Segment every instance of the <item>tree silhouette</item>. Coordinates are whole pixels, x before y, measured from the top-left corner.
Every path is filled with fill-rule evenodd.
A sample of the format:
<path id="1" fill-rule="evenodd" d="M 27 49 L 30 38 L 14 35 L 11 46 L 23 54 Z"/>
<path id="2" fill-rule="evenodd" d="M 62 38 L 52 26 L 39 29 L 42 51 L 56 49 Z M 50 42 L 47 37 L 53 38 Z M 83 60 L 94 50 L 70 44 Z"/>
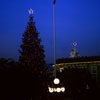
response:
<path id="1" fill-rule="evenodd" d="M 39 89 L 40 93 L 39 93 L 40 95 L 38 96 L 39 100 L 45 99 L 47 92 L 47 86 L 48 76 L 46 70 L 45 62 L 44 58 L 45 58 L 44 52 L 43 45 L 41 45 L 41 40 L 39 36 L 39 32 L 38 34 L 35 24 L 35 21 L 34 23 L 33 18 L 32 13 L 29 17 L 29 21 L 25 31 L 23 34 L 22 43 L 20 47 L 21 47 L 21 50 L 19 50 L 20 54 L 21 54 L 19 58 L 19 66 L 21 66 L 24 71 L 27 71 L 36 75 L 38 75 L 35 77 L 37 77 L 40 83 L 40 85 L 39 83 L 40 87 L 43 87 Z"/>
<path id="2" fill-rule="evenodd" d="M 36 73 L 34 72 L 38 73 L 42 73 L 45 69 L 45 62 L 44 58 L 45 58 L 44 52 L 43 45 L 40 44 L 41 40 L 39 36 L 39 32 L 38 34 L 35 24 L 35 22 L 33 22 L 33 17 L 31 14 L 29 17 L 29 21 L 25 31 L 23 34 L 22 43 L 23 44 L 19 47 L 21 47 L 21 51 L 20 49 L 19 51 L 21 55 L 19 58 L 19 63 L 25 68 L 23 69 Z"/>

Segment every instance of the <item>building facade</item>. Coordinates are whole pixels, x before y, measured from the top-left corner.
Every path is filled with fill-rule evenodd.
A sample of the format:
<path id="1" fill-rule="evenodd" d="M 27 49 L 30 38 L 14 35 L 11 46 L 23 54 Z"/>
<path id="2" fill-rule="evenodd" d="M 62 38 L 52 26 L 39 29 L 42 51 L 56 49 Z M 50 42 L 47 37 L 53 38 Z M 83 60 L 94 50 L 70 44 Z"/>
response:
<path id="1" fill-rule="evenodd" d="M 58 72 L 62 72 L 64 69 L 69 68 L 73 68 L 86 69 L 91 75 L 91 76 L 95 78 L 99 81 L 100 81 L 100 56 L 97 56 L 93 57 L 84 57 L 72 58 L 68 58 L 58 59 L 57 62 L 56 67 L 58 71 Z"/>

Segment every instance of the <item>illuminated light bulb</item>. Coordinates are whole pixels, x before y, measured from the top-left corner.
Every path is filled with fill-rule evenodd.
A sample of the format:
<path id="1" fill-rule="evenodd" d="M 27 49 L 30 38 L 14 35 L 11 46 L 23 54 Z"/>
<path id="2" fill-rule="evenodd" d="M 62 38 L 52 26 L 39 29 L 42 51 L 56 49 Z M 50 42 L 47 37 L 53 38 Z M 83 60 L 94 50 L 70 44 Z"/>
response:
<path id="1" fill-rule="evenodd" d="M 55 88 L 52 89 L 54 90 L 52 91 L 57 92 L 57 89 Z"/>
<path id="2" fill-rule="evenodd" d="M 61 90 L 63 92 L 65 92 L 65 87 L 62 87 Z"/>
<path id="3" fill-rule="evenodd" d="M 61 90 L 60 88 L 57 88 L 57 89 L 58 94 Z"/>
<path id="4" fill-rule="evenodd" d="M 48 87 L 50 93 L 51 93 L 55 92 L 53 90 L 53 88 Z"/>
<path id="5" fill-rule="evenodd" d="M 61 81 L 57 78 L 54 79 L 54 84 L 59 84 L 60 82 Z"/>

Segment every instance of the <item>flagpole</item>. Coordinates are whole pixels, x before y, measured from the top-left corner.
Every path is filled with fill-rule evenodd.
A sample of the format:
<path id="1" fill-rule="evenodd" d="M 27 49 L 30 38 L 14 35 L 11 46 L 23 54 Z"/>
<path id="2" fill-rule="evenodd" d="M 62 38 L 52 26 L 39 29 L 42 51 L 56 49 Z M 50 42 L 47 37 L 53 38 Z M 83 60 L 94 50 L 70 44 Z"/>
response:
<path id="1" fill-rule="evenodd" d="M 55 75 L 55 79 L 56 77 L 56 38 L 55 25 L 55 3 L 53 3 L 53 18 L 54 30 L 54 63 Z"/>

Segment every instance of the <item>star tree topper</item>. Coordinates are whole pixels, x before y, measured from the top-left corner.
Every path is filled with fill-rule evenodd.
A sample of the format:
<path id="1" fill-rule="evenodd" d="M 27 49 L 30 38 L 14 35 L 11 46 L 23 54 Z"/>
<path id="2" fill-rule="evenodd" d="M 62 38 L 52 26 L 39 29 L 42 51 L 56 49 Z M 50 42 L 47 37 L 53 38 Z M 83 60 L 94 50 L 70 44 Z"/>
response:
<path id="1" fill-rule="evenodd" d="M 77 42 L 74 42 L 73 45 L 75 48 L 77 46 Z"/>
<path id="2" fill-rule="evenodd" d="M 33 15 L 31 14 L 33 14 L 33 10 L 31 8 L 29 11 L 29 14 Z"/>

